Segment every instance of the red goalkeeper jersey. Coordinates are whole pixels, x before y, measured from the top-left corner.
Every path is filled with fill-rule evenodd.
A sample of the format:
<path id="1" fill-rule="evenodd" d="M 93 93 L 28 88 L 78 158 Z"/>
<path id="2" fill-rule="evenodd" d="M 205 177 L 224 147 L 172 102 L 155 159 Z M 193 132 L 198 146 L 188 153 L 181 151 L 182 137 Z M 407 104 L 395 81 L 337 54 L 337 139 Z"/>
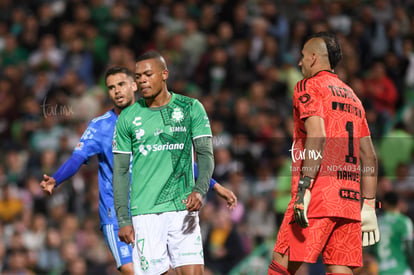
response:
<path id="1" fill-rule="evenodd" d="M 292 197 L 296 197 L 298 180 L 302 166 L 303 158 L 321 158 L 322 162 L 311 192 L 311 200 L 308 211 L 308 217 L 341 217 L 360 221 L 360 183 L 359 142 L 360 138 L 370 135 L 365 116 L 365 111 L 360 101 L 351 88 L 344 83 L 333 73 L 326 71 L 321 71 L 314 76 L 300 81 L 296 85 L 293 98 L 294 112 L 294 142 L 291 149 L 292 165 Z M 311 116 L 318 116 L 323 118 L 325 126 L 326 138 L 324 152 L 306 151 L 304 145 L 306 138 L 306 133 L 303 120 Z M 292 199 L 289 208 L 294 203 Z"/>

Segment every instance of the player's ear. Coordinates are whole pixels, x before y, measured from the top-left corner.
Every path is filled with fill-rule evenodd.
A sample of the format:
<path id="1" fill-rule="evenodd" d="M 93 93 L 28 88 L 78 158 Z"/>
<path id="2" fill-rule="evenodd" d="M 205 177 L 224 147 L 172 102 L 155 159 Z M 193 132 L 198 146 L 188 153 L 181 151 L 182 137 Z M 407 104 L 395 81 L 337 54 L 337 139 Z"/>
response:
<path id="1" fill-rule="evenodd" d="M 165 81 L 168 79 L 169 71 L 166 69 L 162 71 L 162 79 Z"/>
<path id="2" fill-rule="evenodd" d="M 313 53 L 312 56 L 312 60 L 311 67 L 313 67 L 317 61 L 318 57 L 319 56 L 315 53 Z"/>

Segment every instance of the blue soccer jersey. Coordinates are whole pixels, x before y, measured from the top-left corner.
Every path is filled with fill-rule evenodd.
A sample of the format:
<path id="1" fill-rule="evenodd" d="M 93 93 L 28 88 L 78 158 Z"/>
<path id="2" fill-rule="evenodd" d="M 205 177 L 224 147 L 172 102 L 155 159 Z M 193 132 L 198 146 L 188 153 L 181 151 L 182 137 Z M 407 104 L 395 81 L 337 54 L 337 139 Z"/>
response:
<path id="1" fill-rule="evenodd" d="M 99 207 L 100 223 L 101 227 L 106 224 L 113 224 L 116 230 L 118 226 L 114 205 L 112 183 L 113 169 L 113 163 L 112 142 L 114 130 L 118 116 L 112 109 L 104 114 L 92 120 L 83 134 L 73 153 L 82 157 L 86 161 L 92 156 L 97 155 L 99 163 L 98 179 L 99 187 Z"/>

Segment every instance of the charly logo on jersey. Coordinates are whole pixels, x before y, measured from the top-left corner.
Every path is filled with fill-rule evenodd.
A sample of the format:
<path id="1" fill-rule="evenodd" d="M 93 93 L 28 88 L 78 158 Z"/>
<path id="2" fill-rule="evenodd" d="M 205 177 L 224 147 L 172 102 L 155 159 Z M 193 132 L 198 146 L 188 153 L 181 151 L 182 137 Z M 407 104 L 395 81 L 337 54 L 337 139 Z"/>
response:
<path id="1" fill-rule="evenodd" d="M 137 126 L 141 126 L 142 124 L 141 119 L 143 118 L 139 117 L 135 117 L 134 121 L 132 123 Z"/>
<path id="2" fill-rule="evenodd" d="M 177 107 L 176 109 L 175 107 L 171 115 L 171 119 L 175 122 L 180 122 L 184 119 L 184 115 L 181 109 L 182 108 Z"/>

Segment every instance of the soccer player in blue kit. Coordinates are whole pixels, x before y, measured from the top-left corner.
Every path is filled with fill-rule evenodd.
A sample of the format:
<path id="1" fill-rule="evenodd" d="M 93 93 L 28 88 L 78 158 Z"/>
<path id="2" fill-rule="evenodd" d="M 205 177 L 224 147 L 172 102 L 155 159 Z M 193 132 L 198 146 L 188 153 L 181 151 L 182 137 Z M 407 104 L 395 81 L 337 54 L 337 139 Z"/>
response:
<path id="1" fill-rule="evenodd" d="M 134 73 L 124 67 L 115 66 L 109 69 L 105 75 L 105 81 L 108 91 L 110 99 L 115 107 L 99 117 L 92 119 L 69 159 L 64 162 L 53 176 L 43 175 L 43 179 L 40 184 L 41 188 L 48 194 L 53 194 L 53 189 L 77 173 L 81 166 L 87 162 L 90 157 L 97 155 L 99 163 L 98 179 L 99 189 L 99 205 L 100 227 L 103 233 L 108 246 L 115 260 L 117 267 L 122 274 L 134 274 L 132 260 L 132 247 L 118 239 L 118 232 L 119 229 L 114 204 L 112 183 L 113 169 L 113 161 L 112 144 L 114 129 L 119 115 L 123 109 L 131 105 L 135 102 L 135 92 L 137 89 Z M 237 205 L 237 199 L 232 191 L 222 186 L 213 179 L 210 179 L 210 189 L 214 189 L 218 195 L 225 199 L 229 208 L 232 209 Z"/>

